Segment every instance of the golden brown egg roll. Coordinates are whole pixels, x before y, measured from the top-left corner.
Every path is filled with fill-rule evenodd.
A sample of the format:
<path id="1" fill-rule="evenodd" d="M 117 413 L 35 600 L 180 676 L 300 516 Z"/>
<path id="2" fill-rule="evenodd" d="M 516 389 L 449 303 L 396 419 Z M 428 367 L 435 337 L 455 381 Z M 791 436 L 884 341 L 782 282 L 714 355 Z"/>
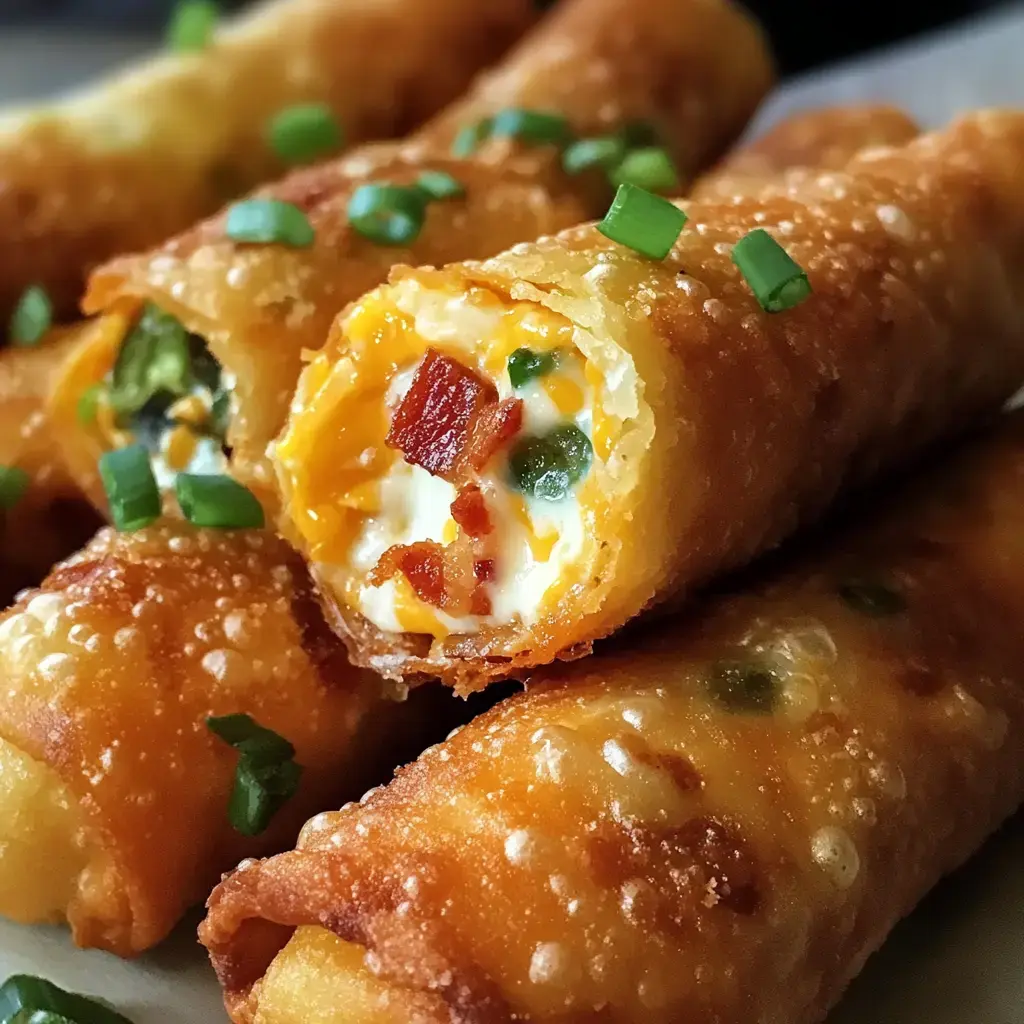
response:
<path id="1" fill-rule="evenodd" d="M 295 851 L 241 867 L 214 891 L 202 930 L 234 1021 L 267 1024 L 442 1024 L 553 1022 L 560 1024 L 813 1024 L 820 1021 L 890 930 L 940 877 L 962 863 L 1024 798 L 1024 632 L 1024 418 L 1020 415 L 885 506 L 880 502 L 770 576 L 624 649 L 559 670 L 477 719 L 359 803 L 308 821 Z"/>
<path id="2" fill-rule="evenodd" d="M 68 921 L 75 942 L 129 956 L 156 944 L 238 859 L 288 847 L 305 817 L 372 783 L 382 757 L 390 771 L 411 739 L 408 705 L 390 700 L 378 677 L 353 668 L 323 619 L 306 570 L 292 550 L 267 531 L 204 531 L 171 521 L 126 535 L 107 529 L 0 617 L 0 910 L 0 914 L 21 921 Z M 256 836 L 242 835 L 228 817 L 239 754 L 207 727 L 207 717 L 245 713 L 292 744 L 302 773 L 297 792 Z"/>
<path id="3" fill-rule="evenodd" d="M 455 159 L 447 152 L 454 123 L 466 128 L 497 107 L 527 107 L 564 116 L 574 133 L 615 133 L 640 120 L 653 124 L 684 175 L 710 162 L 742 127 L 772 81 L 771 61 L 758 27 L 725 0 L 655 0 L 642 6 L 627 0 L 566 0 L 462 103 L 403 148 L 375 147 L 292 177 L 260 194 L 299 206 L 317 235 L 311 248 L 235 244 L 225 239 L 225 218 L 216 218 L 147 255 L 116 260 L 92 276 L 85 310 L 114 316 L 107 341 L 82 354 L 58 389 L 55 405 L 69 464 L 85 490 L 101 503 L 93 469 L 99 453 L 125 436 L 100 422 L 88 430 L 74 422 L 73 410 L 81 391 L 108 375 L 144 302 L 173 315 L 204 344 L 233 390 L 227 434 L 231 471 L 270 502 L 272 474 L 265 459 L 265 448 L 282 427 L 304 351 L 322 346 L 332 319 L 346 303 L 383 281 L 394 263 L 432 264 L 493 254 L 514 243 L 552 233 L 604 212 L 612 192 L 605 173 L 566 174 L 560 147 L 499 138 L 484 141 L 474 159 Z M 412 186 L 425 170 L 445 172 L 457 179 L 464 193 L 429 205 L 422 230 L 409 245 L 381 245 L 362 236 L 349 224 L 348 207 L 357 188 L 371 183 Z M 197 435 L 169 421 L 153 446 L 168 479 L 181 467 L 214 467 L 222 453 L 207 435 Z M 133 434 L 153 434 L 129 422 Z"/>
<path id="4" fill-rule="evenodd" d="M 810 109 L 791 115 L 749 143 L 739 146 L 705 176 L 698 180 L 689 194 L 690 198 L 705 201 L 749 194 L 757 190 L 766 180 L 770 182 L 785 172 L 793 182 L 799 174 L 813 174 L 815 170 L 834 170 L 843 168 L 860 150 L 874 147 L 903 145 L 915 137 L 921 130 L 905 112 L 893 106 L 881 104 L 858 104 Z"/>
<path id="5" fill-rule="evenodd" d="M 402 270 L 339 316 L 327 345 L 303 373 L 275 458 L 285 499 L 283 528 L 305 551 L 355 659 L 391 676 L 440 675 L 464 691 L 558 658 L 575 657 L 653 604 L 681 600 L 699 583 L 748 561 L 821 513 L 841 489 L 904 461 L 937 439 L 997 409 L 1024 378 L 1024 197 L 1016 171 L 1024 155 L 1024 114 L 984 111 L 900 148 L 870 151 L 843 171 L 808 177 L 796 190 L 783 183 L 737 201 L 684 204 L 691 217 L 667 259 L 655 262 L 585 226 L 487 260 L 434 269 Z M 773 314 L 762 308 L 731 258 L 734 245 L 754 228 L 766 229 L 809 278 L 812 293 L 800 305 Z"/>
<path id="6" fill-rule="evenodd" d="M 41 344 L 32 347 L 0 349 L 0 467 L 27 474 L 26 488 L 10 507 L 0 507 L 0 601 L 4 607 L 19 589 L 38 583 L 54 564 L 80 547 L 93 535 L 101 523 L 94 509 L 82 496 L 60 462 L 57 445 L 45 413 L 46 399 L 61 362 L 75 345 L 83 330 L 54 330 Z"/>
<path id="7" fill-rule="evenodd" d="M 281 174 L 286 166 L 267 142 L 268 122 L 284 108 L 313 101 L 329 105 L 347 143 L 402 136 L 458 96 L 478 70 L 497 58 L 534 19 L 532 0 L 270 0 L 225 25 L 203 50 L 155 57 L 86 90 L 54 103 L 7 111 L 0 115 L 0 315 L 4 321 L 24 288 L 44 284 L 61 316 L 74 314 L 87 272 L 111 256 L 155 245 L 219 208 L 225 201 Z"/>

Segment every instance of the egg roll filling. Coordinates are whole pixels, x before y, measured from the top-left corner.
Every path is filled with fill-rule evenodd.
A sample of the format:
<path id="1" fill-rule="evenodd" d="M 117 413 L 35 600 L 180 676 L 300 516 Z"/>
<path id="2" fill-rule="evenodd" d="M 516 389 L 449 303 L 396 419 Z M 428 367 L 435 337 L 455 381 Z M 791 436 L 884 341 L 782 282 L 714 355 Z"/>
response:
<path id="1" fill-rule="evenodd" d="M 605 345 L 597 363 L 595 338 L 564 316 L 535 301 L 515 301 L 479 285 L 462 292 L 406 278 L 363 299 L 343 322 L 343 356 L 333 363 L 321 357 L 310 367 L 311 400 L 293 414 L 293 426 L 278 445 L 279 465 L 297 470 L 287 488 L 299 510 L 296 519 L 318 563 L 351 608 L 385 633 L 412 632 L 443 638 L 451 634 L 474 634 L 485 628 L 535 624 L 579 580 L 596 534 L 590 522 L 605 490 L 604 472 L 610 451 L 607 380 L 630 392 L 638 388 L 629 355 Z"/>
<path id="2" fill-rule="evenodd" d="M 113 365 L 102 381 L 83 395 L 79 405 L 80 416 L 94 424 L 107 447 L 115 448 L 139 442 L 150 452 L 155 476 L 161 489 L 171 489 L 178 473 L 223 474 L 230 451 L 225 439 L 233 408 L 231 380 L 213 356 L 203 338 L 186 330 L 173 316 L 147 303 L 120 343 Z"/>

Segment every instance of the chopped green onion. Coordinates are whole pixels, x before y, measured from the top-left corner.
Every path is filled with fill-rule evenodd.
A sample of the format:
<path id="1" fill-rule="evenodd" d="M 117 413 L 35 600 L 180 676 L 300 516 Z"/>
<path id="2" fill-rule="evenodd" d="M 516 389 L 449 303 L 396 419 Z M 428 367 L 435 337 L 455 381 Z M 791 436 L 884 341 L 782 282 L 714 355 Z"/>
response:
<path id="1" fill-rule="evenodd" d="M 46 979 L 28 975 L 11 975 L 0 988 L 0 1024 L 54 1024 L 58 1021 L 74 1024 L 132 1024 L 129 1020 L 101 1001 L 62 989 Z"/>
<path id="2" fill-rule="evenodd" d="M 308 248 L 314 244 L 315 232 L 304 212 L 292 203 L 271 199 L 249 199 L 235 204 L 228 209 L 225 224 L 225 235 L 236 242 L 251 243 L 276 243 L 298 248 Z"/>
<path id="3" fill-rule="evenodd" d="M 680 185 L 679 175 L 667 151 L 659 146 L 632 150 L 611 173 L 612 183 L 616 185 L 627 183 L 632 184 L 649 191 L 660 192 L 671 192 L 679 189 Z"/>
<path id="4" fill-rule="evenodd" d="M 417 187 L 396 186 L 383 184 L 365 184 L 358 187 L 350 198 L 347 212 L 350 224 L 357 233 L 378 244 L 398 246 L 410 243 L 419 235 L 424 223 L 428 196 Z"/>
<path id="5" fill-rule="evenodd" d="M 229 529 L 263 528 L 265 519 L 262 507 L 253 493 L 232 478 L 221 475 L 204 475 L 181 473 L 175 479 L 175 489 L 178 502 L 186 519 L 196 526 Z"/>
<path id="6" fill-rule="evenodd" d="M 562 115 L 542 111 L 514 108 L 501 110 L 494 118 L 491 133 L 495 137 L 512 137 L 531 144 L 543 145 L 548 144 L 561 146 L 568 142 L 570 134 L 568 120 Z"/>
<path id="7" fill-rule="evenodd" d="M 30 484 L 30 476 L 24 469 L 17 467 L 0 465 L 0 509 L 11 509 L 21 500 Z"/>
<path id="8" fill-rule="evenodd" d="M 12 343 L 19 346 L 33 346 L 41 340 L 52 325 L 53 313 L 52 303 L 47 293 L 41 286 L 34 285 L 27 288 L 21 296 L 11 318 L 9 329 L 9 338 Z"/>
<path id="9" fill-rule="evenodd" d="M 727 710 L 738 713 L 767 714 L 773 710 L 777 698 L 778 680 L 774 672 L 764 667 L 739 661 L 721 661 L 714 665 L 707 679 L 707 685 L 710 695 Z"/>
<path id="10" fill-rule="evenodd" d="M 167 41 L 170 48 L 178 52 L 200 51 L 209 46 L 219 15 L 218 5 L 210 0 L 183 0 L 176 5 L 167 28 Z"/>
<path id="11" fill-rule="evenodd" d="M 209 432 L 223 443 L 226 438 L 232 414 L 232 397 L 230 391 L 221 391 L 214 397 L 211 407 L 209 420 L 207 425 Z"/>
<path id="12" fill-rule="evenodd" d="M 96 422 L 100 402 L 107 391 L 106 384 L 97 383 L 90 386 L 80 395 L 76 407 L 76 416 L 79 423 L 84 426 L 90 426 Z"/>
<path id="13" fill-rule="evenodd" d="M 857 611 L 873 617 L 885 617 L 903 612 L 908 605 L 904 596 L 889 586 L 879 582 L 865 579 L 852 579 L 841 584 L 838 588 L 839 595 L 844 602 Z"/>
<path id="14" fill-rule="evenodd" d="M 652 259 L 661 260 L 668 255 L 679 236 L 687 220 L 686 214 L 671 202 L 631 184 L 623 184 L 618 187 L 616 195 L 605 217 L 596 229 L 610 239 Z"/>
<path id="15" fill-rule="evenodd" d="M 260 766 L 294 758 L 295 752 L 293 745 L 282 736 L 260 725 L 249 715 L 242 713 L 208 717 L 206 721 L 208 728 L 220 738 Z"/>
<path id="16" fill-rule="evenodd" d="M 331 109 L 326 103 L 310 103 L 291 106 L 280 111 L 272 118 L 268 127 L 269 142 L 276 154 L 289 164 L 303 164 L 313 162 L 318 158 L 339 150 L 343 142 L 343 136 L 340 126 Z"/>
<path id="17" fill-rule="evenodd" d="M 207 726 L 217 736 L 239 751 L 233 790 L 229 799 L 228 816 L 233 827 L 242 835 L 253 836 L 265 831 L 274 814 L 296 793 L 303 769 L 294 761 L 295 747 L 282 736 L 260 725 L 247 714 L 234 714 L 207 718 Z"/>
<path id="18" fill-rule="evenodd" d="M 462 197 L 465 193 L 465 189 L 461 183 L 451 175 L 445 172 L 428 170 L 421 173 L 416 183 L 417 187 L 425 193 L 430 199 L 441 200 Z"/>
<path id="19" fill-rule="evenodd" d="M 112 520 L 119 531 L 130 532 L 140 529 L 158 519 L 161 513 L 161 499 L 146 448 L 139 443 L 125 448 L 104 453 L 99 459 L 99 472 L 107 497 Z"/>
<path id="20" fill-rule="evenodd" d="M 176 397 L 186 394 L 191 384 L 190 357 L 188 334 L 179 321 L 150 303 L 145 306 L 139 319 L 122 344 L 111 375 L 110 398 L 114 409 L 121 415 L 128 416 L 137 412 L 160 391 Z"/>
<path id="21" fill-rule="evenodd" d="M 568 174 L 573 175 L 579 174 L 596 166 L 608 171 L 618 166 L 626 156 L 626 144 L 620 136 L 607 136 L 580 140 L 568 146 L 563 154 L 563 167 Z"/>
<path id="22" fill-rule="evenodd" d="M 552 372 L 556 365 L 556 359 L 553 352 L 537 352 L 527 348 L 520 348 L 511 353 L 507 362 L 508 373 L 513 389 L 518 390 L 525 386 L 529 381 Z"/>
<path id="23" fill-rule="evenodd" d="M 765 311 L 772 313 L 780 312 L 798 305 L 810 296 L 812 290 L 805 271 L 794 261 L 777 241 L 764 229 L 756 228 L 733 246 L 732 259 L 743 275 L 759 303 Z"/>
<path id="24" fill-rule="evenodd" d="M 557 501 L 567 496 L 575 483 L 585 475 L 591 463 L 593 451 L 589 438 L 575 424 L 566 424 L 545 435 L 524 438 L 517 443 L 510 454 L 509 463 L 512 482 L 517 489 L 534 498 L 549 501 Z"/>
<path id="25" fill-rule="evenodd" d="M 486 118 L 480 121 L 464 126 L 457 134 L 451 146 L 451 152 L 453 156 L 464 159 L 472 155 L 483 141 L 490 137 L 493 128 L 494 118 Z"/>

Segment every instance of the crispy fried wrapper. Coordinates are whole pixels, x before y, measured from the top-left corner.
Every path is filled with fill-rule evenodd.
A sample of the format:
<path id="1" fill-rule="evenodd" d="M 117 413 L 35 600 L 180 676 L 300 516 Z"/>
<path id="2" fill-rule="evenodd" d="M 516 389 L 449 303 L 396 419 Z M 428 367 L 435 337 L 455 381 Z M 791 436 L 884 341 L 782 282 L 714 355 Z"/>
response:
<path id="1" fill-rule="evenodd" d="M 57 103 L 11 110 L 0 117 L 0 319 L 4 319 L 25 287 L 43 283 L 61 315 L 73 315 L 87 273 L 106 258 L 154 245 L 216 210 L 227 200 L 280 175 L 287 167 L 267 142 L 268 121 L 283 108 L 302 103 L 325 102 L 335 114 L 348 144 L 403 135 L 458 96 L 478 70 L 497 58 L 535 18 L 531 0 L 431 0 L 270 0 L 223 28 L 203 51 L 160 55 Z"/>
<path id="2" fill-rule="evenodd" d="M 236 1023 L 509 1024 L 514 1021 L 637 1024 L 812 1024 L 821 1020 L 887 933 L 942 875 L 964 862 L 1024 797 L 1024 633 L 1024 420 L 1020 416 L 874 514 L 861 515 L 769 578 L 621 651 L 554 672 L 421 756 L 387 788 L 306 824 L 295 851 L 242 866 L 213 892 L 202 931 Z"/>
<path id="3" fill-rule="evenodd" d="M 577 657 L 646 608 L 684 599 L 696 585 L 748 561 L 821 513 L 841 489 L 901 463 L 937 439 L 997 410 L 1024 377 L 1024 197 L 1016 171 L 1024 155 L 1024 115 L 985 111 L 900 148 L 868 150 L 844 171 L 810 176 L 794 189 L 783 181 L 737 201 L 685 204 L 691 218 L 667 260 L 653 261 L 583 226 L 480 263 L 401 271 L 338 318 L 327 346 L 305 371 L 275 456 L 285 500 L 283 527 L 305 552 L 333 605 L 333 620 L 358 661 L 395 677 L 434 673 L 465 691 L 557 658 Z M 753 228 L 765 228 L 806 273 L 813 293 L 792 309 L 766 313 L 731 259 L 732 247 Z M 510 366 L 525 350 L 549 359 L 526 384 L 513 385 Z"/>
<path id="4" fill-rule="evenodd" d="M 791 115 L 749 143 L 738 147 L 706 175 L 698 180 L 689 194 L 692 200 L 710 201 L 755 193 L 765 182 L 772 182 L 785 173 L 794 185 L 799 177 L 812 175 L 817 170 L 835 170 L 843 168 L 860 150 L 874 147 L 903 145 L 915 137 L 921 130 L 906 113 L 898 108 L 882 104 L 858 104 L 812 109 Z"/>
<path id="5" fill-rule="evenodd" d="M 170 522 L 127 535 L 105 530 L 0 618 L 0 914 L 25 922 L 67 920 L 76 942 L 128 956 L 161 940 L 188 907 L 204 898 L 221 873 L 243 857 L 271 852 L 291 844 L 304 818 L 375 781 L 383 758 L 389 770 L 406 752 L 412 711 L 390 699 L 377 677 L 353 668 L 322 618 L 307 573 L 292 551 L 270 533 L 206 531 Z M 227 810 L 239 755 L 207 728 L 206 718 L 243 712 L 292 743 L 303 772 L 299 788 L 262 833 L 249 839 L 232 829 Z"/>
<path id="6" fill-rule="evenodd" d="M 73 349 L 86 327 L 69 330 L 54 330 L 42 343 L 33 347 L 0 350 L 0 466 L 19 469 L 29 475 L 28 488 L 11 508 L 0 509 L 0 601 L 5 607 L 19 589 L 38 583 L 54 564 L 84 544 L 98 530 L 100 519 L 62 466 L 57 443 L 45 412 L 46 399 L 62 361 Z"/>
<path id="7" fill-rule="evenodd" d="M 518 47 L 505 64 L 444 117 L 403 147 L 371 147 L 284 180 L 260 193 L 299 205 L 316 231 L 316 242 L 308 249 L 233 244 L 224 238 L 224 217 L 213 218 L 150 254 L 117 259 L 92 275 L 85 310 L 112 315 L 108 335 L 73 363 L 54 400 L 68 459 L 88 492 L 102 500 L 88 474 L 99 453 L 119 440 L 103 423 L 84 427 L 71 421 L 74 404 L 83 390 L 109 373 L 126 333 L 144 301 L 157 304 L 205 340 L 234 391 L 228 438 L 231 471 L 271 503 L 274 495 L 265 447 L 282 428 L 304 351 L 321 348 L 333 317 L 349 302 L 383 281 L 393 264 L 434 264 L 492 255 L 517 242 L 550 234 L 604 213 L 613 192 L 606 175 L 598 170 L 571 176 L 562 171 L 560 148 L 504 138 L 485 141 L 473 158 L 457 160 L 448 154 L 452 133 L 498 108 L 530 107 L 565 115 L 575 133 L 614 133 L 639 120 L 652 124 L 676 159 L 683 179 L 709 163 L 741 129 L 772 81 L 772 64 L 759 29 L 742 12 L 721 0 L 655 0 L 642 6 L 627 0 L 565 0 Z M 355 189 L 370 182 L 413 185 L 424 170 L 443 171 L 458 180 L 464 193 L 429 205 L 424 225 L 410 245 L 382 245 L 359 234 L 349 226 L 347 209 Z"/>

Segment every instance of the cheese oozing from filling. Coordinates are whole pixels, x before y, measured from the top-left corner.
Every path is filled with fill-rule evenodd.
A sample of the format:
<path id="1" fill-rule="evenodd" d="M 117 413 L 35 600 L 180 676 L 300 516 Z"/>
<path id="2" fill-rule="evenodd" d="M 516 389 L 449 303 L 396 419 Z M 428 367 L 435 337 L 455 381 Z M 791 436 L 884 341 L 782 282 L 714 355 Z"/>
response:
<path id="1" fill-rule="evenodd" d="M 535 623 L 562 588 L 566 567 L 580 558 L 585 542 L 584 518 L 578 495 L 579 483 L 557 501 L 526 495 L 512 483 L 508 454 L 519 438 L 540 435 L 571 423 L 590 439 L 593 425 L 594 387 L 587 378 L 585 358 L 572 342 L 574 328 L 560 317 L 536 305 L 510 320 L 504 307 L 482 307 L 463 296 L 416 289 L 411 283 L 397 288 L 397 304 L 424 343 L 459 361 L 495 385 L 499 401 L 512 397 L 522 399 L 522 427 L 514 439 L 492 456 L 477 478 L 493 529 L 485 538 L 494 567 L 494 578 L 483 584 L 490 602 L 490 615 L 452 615 L 421 600 L 401 573 L 376 587 L 364 581 L 358 589 L 357 610 L 385 632 L 417 632 L 442 637 L 450 633 L 474 633 L 484 626 Z M 399 453 L 378 481 L 378 512 L 366 518 L 349 553 L 351 565 L 363 580 L 390 547 L 429 540 L 446 546 L 456 541 L 460 528 L 451 515 L 459 487 L 417 465 L 410 464 Z M 520 348 L 554 355 L 554 368 L 513 388 L 508 369 L 508 355 Z M 423 358 L 395 373 L 385 396 L 389 420 L 409 389 Z"/>

